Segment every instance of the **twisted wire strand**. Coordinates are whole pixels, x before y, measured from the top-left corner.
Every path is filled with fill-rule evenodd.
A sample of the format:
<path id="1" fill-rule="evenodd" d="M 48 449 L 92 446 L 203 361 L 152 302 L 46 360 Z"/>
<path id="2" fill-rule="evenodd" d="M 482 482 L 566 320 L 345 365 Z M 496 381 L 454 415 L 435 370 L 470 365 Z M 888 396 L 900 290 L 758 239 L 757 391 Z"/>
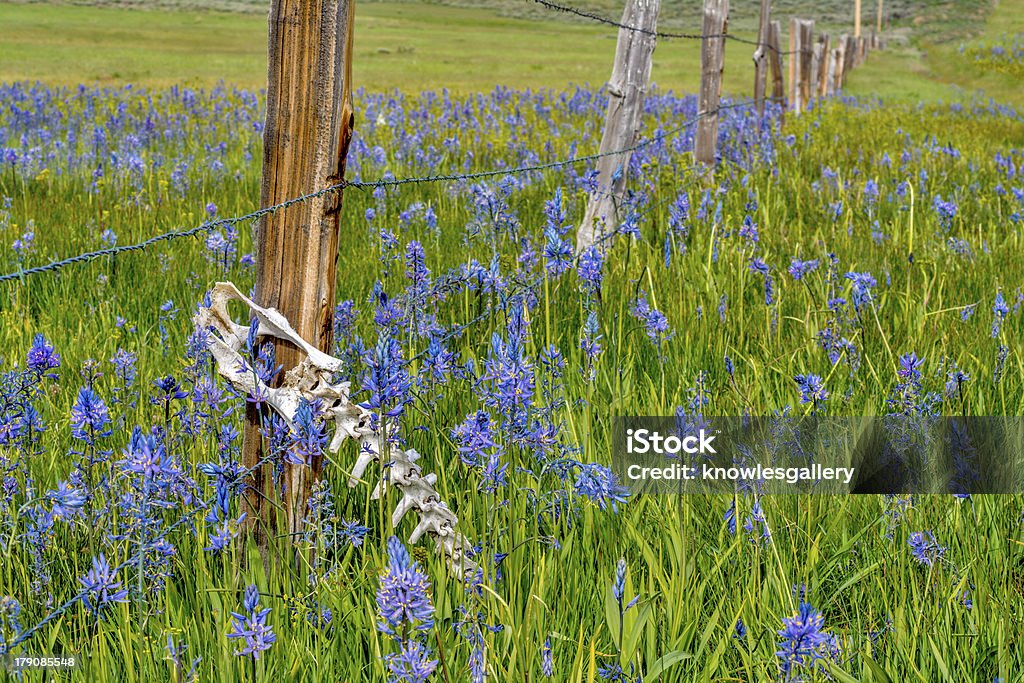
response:
<path id="1" fill-rule="evenodd" d="M 531 0 L 549 9 L 574 15 L 614 27 L 663 39 L 683 39 L 690 40 L 723 39 L 767 49 L 781 56 L 799 54 L 810 52 L 812 49 L 792 50 L 782 50 L 767 43 L 752 39 L 747 39 L 727 33 L 713 34 L 695 34 L 658 31 L 625 24 L 589 11 L 572 6 L 555 3 L 550 0 Z"/>
<path id="2" fill-rule="evenodd" d="M 702 120 L 729 110 L 750 107 L 754 102 L 747 100 L 722 105 L 694 117 L 670 129 L 643 139 L 628 147 L 555 161 L 517 167 L 458 174 L 445 174 L 400 178 L 387 178 L 368 181 L 343 181 L 240 216 L 213 220 L 188 229 L 171 231 L 154 236 L 136 244 L 112 247 L 86 252 L 38 266 L 0 275 L 0 283 L 21 280 L 28 276 L 59 271 L 65 267 L 127 252 L 143 251 L 160 242 L 201 235 L 223 227 L 254 220 L 301 203 L 350 187 L 358 189 L 401 186 L 405 185 L 472 180 L 550 170 L 632 152 L 678 134 Z M 781 98 L 768 97 L 765 101 L 775 101 Z"/>

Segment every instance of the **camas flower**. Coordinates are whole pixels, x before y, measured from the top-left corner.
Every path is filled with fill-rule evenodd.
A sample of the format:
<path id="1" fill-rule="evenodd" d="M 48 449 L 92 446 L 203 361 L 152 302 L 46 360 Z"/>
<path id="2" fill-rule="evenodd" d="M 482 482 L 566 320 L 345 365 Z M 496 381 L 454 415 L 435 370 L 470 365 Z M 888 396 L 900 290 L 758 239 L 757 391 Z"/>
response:
<path id="1" fill-rule="evenodd" d="M 1000 289 L 997 293 L 992 309 L 994 318 L 993 317 L 992 331 L 991 335 L 993 339 L 998 337 L 1004 320 L 1009 313 L 1009 308 L 1005 301 L 1002 291 Z"/>
<path id="2" fill-rule="evenodd" d="M 127 602 L 127 590 L 121 588 L 122 582 L 116 581 L 117 573 L 111 567 L 102 553 L 97 557 L 92 558 L 92 567 L 86 575 L 78 579 L 86 592 L 83 598 L 84 606 L 97 617 L 102 609 L 115 603 L 122 603 Z"/>
<path id="3" fill-rule="evenodd" d="M 610 506 L 614 513 L 618 511 L 617 505 L 627 502 L 628 489 L 616 483 L 614 475 L 610 469 L 605 466 L 595 463 L 581 463 L 579 473 L 575 482 L 575 489 L 578 494 L 587 498 L 602 510 Z"/>
<path id="4" fill-rule="evenodd" d="M 387 541 L 388 565 L 380 579 L 380 586 L 377 592 L 378 629 L 382 632 L 394 636 L 406 629 L 421 631 L 429 631 L 434 625 L 434 608 L 429 595 L 430 581 L 417 562 L 413 560 L 402 542 L 397 537 L 393 536 Z"/>
<path id="5" fill-rule="evenodd" d="M 303 397 L 299 399 L 299 404 L 294 417 L 294 429 L 289 433 L 290 448 L 286 449 L 284 456 L 286 462 L 302 465 L 310 465 L 314 458 L 322 456 L 325 449 L 328 437 L 325 424 L 318 414 L 320 400 L 312 402 Z"/>
<path id="6" fill-rule="evenodd" d="M 794 379 L 800 389 L 801 395 L 800 404 L 805 404 L 812 403 L 816 413 L 821 406 L 829 398 L 829 393 L 824 386 L 822 378 L 814 374 L 796 375 Z"/>
<path id="7" fill-rule="evenodd" d="M 49 371 L 60 367 L 60 358 L 59 354 L 55 353 L 54 348 L 45 338 L 42 334 L 36 334 L 34 338 L 33 344 L 28 353 L 27 360 L 27 368 L 38 375 L 45 375 L 55 379 L 55 374 L 49 373 Z"/>
<path id="8" fill-rule="evenodd" d="M 79 391 L 76 401 L 72 409 L 71 424 L 73 437 L 88 444 L 92 445 L 96 438 L 108 437 L 111 433 L 109 426 L 111 421 L 107 407 L 101 398 L 90 387 L 82 387 Z"/>
<path id="9" fill-rule="evenodd" d="M 600 290 L 603 279 L 603 256 L 596 246 L 592 245 L 585 249 L 578 259 L 577 271 L 584 291 L 591 293 L 595 293 Z"/>
<path id="10" fill-rule="evenodd" d="M 754 272 L 761 274 L 764 279 L 763 286 L 766 305 L 770 305 L 775 302 L 774 293 L 774 282 L 771 273 L 771 268 L 765 261 L 759 258 L 752 258 L 749 265 L 749 269 Z"/>
<path id="11" fill-rule="evenodd" d="M 782 639 L 775 655 L 781 659 L 780 667 L 785 681 L 799 680 L 800 674 L 804 671 L 811 671 L 820 660 L 838 658 L 839 648 L 834 635 L 823 632 L 823 616 L 809 604 L 802 601 L 797 612 L 793 617 L 782 620 L 784 628 L 777 632 Z"/>
<path id="12" fill-rule="evenodd" d="M 818 259 L 803 261 L 793 257 L 788 271 L 793 278 L 798 281 L 808 274 L 817 269 L 820 263 Z"/>
<path id="13" fill-rule="evenodd" d="M 864 306 L 871 303 L 872 299 L 871 289 L 877 286 L 877 282 L 870 273 L 849 272 L 845 274 L 845 278 L 853 283 L 852 299 L 855 310 L 859 311 Z"/>
<path id="14" fill-rule="evenodd" d="M 910 534 L 908 540 L 912 555 L 920 564 L 929 567 L 933 566 L 936 561 L 941 559 L 945 554 L 946 548 L 938 544 L 932 532 L 928 531 L 919 531 Z"/>
<path id="15" fill-rule="evenodd" d="M 244 641 L 244 647 L 236 652 L 236 656 L 251 655 L 254 659 L 258 659 L 259 653 L 268 649 L 276 640 L 276 636 L 271 626 L 266 623 L 266 619 L 270 612 L 270 608 L 258 609 L 259 599 L 259 593 L 256 585 L 248 585 L 245 591 L 243 599 L 243 607 L 248 614 L 231 613 L 233 621 L 233 631 L 226 635 L 230 639 L 239 639 Z"/>
<path id="16" fill-rule="evenodd" d="M 542 648 L 542 664 L 541 662 L 542 673 L 545 677 L 550 678 L 553 676 L 553 652 L 550 637 L 547 637 Z"/>

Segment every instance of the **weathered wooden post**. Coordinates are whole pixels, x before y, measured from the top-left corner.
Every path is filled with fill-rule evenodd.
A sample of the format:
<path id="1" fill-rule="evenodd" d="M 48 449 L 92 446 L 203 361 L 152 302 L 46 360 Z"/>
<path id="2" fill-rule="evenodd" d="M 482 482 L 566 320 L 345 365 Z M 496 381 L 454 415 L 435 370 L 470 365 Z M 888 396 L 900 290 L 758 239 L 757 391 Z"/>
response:
<path id="1" fill-rule="evenodd" d="M 878 0 L 877 4 L 876 21 L 876 34 L 881 35 L 882 31 L 883 9 L 883 0 Z"/>
<path id="2" fill-rule="evenodd" d="M 788 104 L 787 109 L 796 113 L 800 113 L 799 82 L 799 75 L 800 55 L 802 51 L 802 47 L 799 42 L 801 37 L 798 22 L 800 20 L 794 17 L 790 19 L 789 52 L 789 58 L 788 71 L 789 83 Z"/>
<path id="3" fill-rule="evenodd" d="M 845 86 L 849 72 L 853 69 L 856 63 L 857 49 L 857 40 L 854 36 L 846 35 L 846 43 L 844 51 L 844 63 L 842 79 L 842 84 Z"/>
<path id="4" fill-rule="evenodd" d="M 855 10 L 854 33 L 855 38 L 859 39 L 861 35 L 862 2 L 862 0 L 855 0 Z"/>
<path id="5" fill-rule="evenodd" d="M 847 65 L 847 49 L 849 42 L 849 38 L 848 34 L 842 34 L 839 38 L 836 55 L 836 63 L 834 71 L 834 78 L 833 89 L 835 95 L 841 92 L 845 82 L 845 77 Z"/>
<path id="6" fill-rule="evenodd" d="M 649 83 L 653 52 L 655 48 L 657 19 L 661 0 L 628 0 L 622 18 L 623 27 L 619 30 L 613 70 L 607 88 L 609 99 L 604 130 L 599 151 L 603 154 L 633 146 L 640 130 L 644 99 Z M 576 249 L 579 254 L 599 240 L 602 251 L 607 246 L 603 232 L 610 227 L 613 232 L 618 228 L 617 202 L 624 190 L 631 151 L 601 157 L 598 161 L 598 190 L 590 196 L 584 218 L 577 231 Z"/>
<path id="7" fill-rule="evenodd" d="M 263 208 L 342 182 L 354 122 L 351 75 L 355 0 L 272 0 L 269 18 L 268 83 L 261 194 Z M 325 352 L 331 351 L 341 200 L 341 189 L 262 216 L 257 229 L 255 249 L 256 273 L 255 301 L 261 306 L 278 308 L 302 338 Z M 308 465 L 283 465 L 283 503 L 288 533 L 300 532 L 312 483 L 320 474 L 322 463 L 319 457 Z M 254 472 L 242 506 L 260 539 L 261 548 L 266 549 L 267 532 L 278 527 L 273 512 L 276 496 L 269 464 Z M 264 457 L 260 426 L 266 415 L 249 403 L 243 439 L 243 464 L 251 469 Z M 284 372 L 298 364 L 304 354 L 290 342 L 276 342 L 276 360 Z"/>
<path id="8" fill-rule="evenodd" d="M 813 92 L 812 84 L 814 76 L 813 68 L 814 40 L 813 34 L 814 26 L 814 20 L 801 20 L 800 28 L 802 49 L 799 57 L 801 61 L 801 81 L 800 85 L 801 105 L 801 111 L 806 111 L 809 107 Z"/>
<path id="9" fill-rule="evenodd" d="M 781 41 L 781 25 L 779 21 L 771 21 L 769 25 L 768 40 L 769 59 L 772 76 L 772 99 L 784 109 L 785 88 L 783 75 Z"/>
<path id="10" fill-rule="evenodd" d="M 818 66 L 817 78 L 812 80 L 812 86 L 818 97 L 826 97 L 828 94 L 828 84 L 829 78 L 831 57 L 830 38 L 829 34 L 824 33 L 819 35 L 816 46 L 816 54 Z"/>
<path id="11" fill-rule="evenodd" d="M 831 49 L 825 86 L 826 90 L 824 95 L 829 96 L 835 95 L 838 90 L 837 81 L 837 72 L 841 67 L 842 60 L 840 47 L 837 46 Z M 840 39 L 836 45 L 842 45 L 842 39 Z"/>
<path id="12" fill-rule="evenodd" d="M 701 63 L 702 67 L 697 126 L 695 142 L 695 155 L 697 162 L 709 167 L 715 165 L 719 122 L 719 113 L 722 75 L 724 70 L 725 36 L 728 25 L 729 0 L 704 0 L 704 13 Z"/>
<path id="13" fill-rule="evenodd" d="M 807 105 L 809 105 L 818 95 L 820 75 L 824 45 L 821 40 L 823 36 L 819 35 L 813 42 L 810 57 L 810 66 L 808 76 L 808 92 Z"/>
<path id="14" fill-rule="evenodd" d="M 768 54 L 769 44 L 770 16 L 771 0 L 761 0 L 760 18 L 757 45 L 753 57 L 755 70 L 754 97 L 756 110 L 759 116 L 763 116 L 765 109 L 765 96 L 767 84 L 767 75 L 769 60 Z"/>
<path id="15" fill-rule="evenodd" d="M 790 50 L 791 54 L 790 65 L 790 109 L 798 114 L 807 108 L 811 95 L 811 88 L 810 83 L 812 67 L 813 47 L 813 20 L 807 20 L 792 18 L 790 26 Z"/>

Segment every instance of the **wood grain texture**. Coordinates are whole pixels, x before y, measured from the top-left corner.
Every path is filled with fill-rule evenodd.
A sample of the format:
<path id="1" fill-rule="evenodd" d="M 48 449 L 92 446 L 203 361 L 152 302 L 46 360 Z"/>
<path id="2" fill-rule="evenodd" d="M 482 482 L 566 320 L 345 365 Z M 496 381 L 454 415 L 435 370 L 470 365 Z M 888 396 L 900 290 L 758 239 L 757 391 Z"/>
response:
<path id="1" fill-rule="evenodd" d="M 269 55 L 266 122 L 265 126 L 261 204 L 264 208 L 339 182 L 344 178 L 346 157 L 354 123 L 352 104 L 351 63 L 355 0 L 273 0 L 269 18 Z M 340 220 L 341 191 L 293 205 L 262 218 L 257 228 L 255 258 L 257 270 L 255 300 L 261 306 L 278 308 L 301 337 L 325 352 L 331 352 Z M 283 481 L 286 530 L 291 533 L 301 530 L 311 486 L 321 471 L 322 462 L 315 461 L 310 466 L 284 465 Z M 270 501 L 277 499 L 267 465 L 259 472 L 245 498 L 249 524 L 263 523 L 268 531 L 277 527 Z M 262 415 L 250 406 L 244 431 L 243 464 L 250 468 L 263 457 L 259 426 Z M 286 371 L 298 364 L 304 353 L 286 341 L 277 343 L 277 361 Z"/>
<path id="2" fill-rule="evenodd" d="M 824 33 L 819 35 L 816 45 L 817 70 L 816 79 L 812 79 L 812 84 L 818 97 L 826 97 L 828 94 L 828 89 L 831 55 L 831 40 L 829 34 Z"/>
<path id="3" fill-rule="evenodd" d="M 781 105 L 784 105 L 785 89 L 782 58 L 781 51 L 781 23 L 778 21 L 770 21 L 769 26 L 768 40 L 769 46 L 769 59 L 772 76 L 772 96 L 775 101 Z"/>
<path id="4" fill-rule="evenodd" d="M 602 154 L 630 147 L 636 143 L 641 124 L 644 99 L 649 85 L 653 54 L 656 42 L 655 35 L 661 0 L 627 0 L 621 23 L 626 26 L 642 28 L 646 32 L 624 29 L 619 30 L 613 70 L 606 88 L 609 98 L 600 150 Z M 607 240 L 602 239 L 604 235 L 618 228 L 618 199 L 624 192 L 631 152 L 600 157 L 597 167 L 598 174 L 597 191 L 590 196 L 584 217 L 577 231 L 576 248 L 578 254 L 597 242 L 602 250 L 608 247 Z"/>
<path id="5" fill-rule="evenodd" d="M 770 59 L 768 55 L 771 6 L 771 0 L 761 0 L 760 14 L 757 46 L 753 55 L 755 74 L 753 94 L 756 110 L 759 116 L 763 116 L 765 111 L 765 98 L 767 82 L 767 77 Z"/>
<path id="6" fill-rule="evenodd" d="M 719 123 L 718 109 L 720 105 L 722 77 L 724 68 L 725 46 L 728 27 L 729 0 L 705 0 L 701 57 L 701 84 L 699 97 L 698 112 L 701 117 L 697 124 L 695 140 L 695 157 L 697 162 L 709 167 L 714 166 L 716 160 Z"/>
<path id="7" fill-rule="evenodd" d="M 799 114 L 807 109 L 812 93 L 810 85 L 814 50 L 813 41 L 813 20 L 808 20 L 797 18 L 790 18 L 790 33 L 789 88 L 788 109 L 794 113 Z"/>

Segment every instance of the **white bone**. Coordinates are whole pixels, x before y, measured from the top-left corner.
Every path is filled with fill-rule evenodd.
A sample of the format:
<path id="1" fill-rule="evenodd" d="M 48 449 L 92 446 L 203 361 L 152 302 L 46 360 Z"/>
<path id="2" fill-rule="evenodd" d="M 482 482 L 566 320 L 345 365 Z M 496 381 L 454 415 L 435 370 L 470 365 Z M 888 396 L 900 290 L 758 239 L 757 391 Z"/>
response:
<path id="1" fill-rule="evenodd" d="M 337 453 L 346 437 L 358 441 L 360 450 L 350 473 L 349 486 L 354 487 L 362 478 L 371 462 L 381 462 L 381 436 L 372 429 L 369 410 L 349 401 L 350 386 L 348 382 L 332 383 L 332 375 L 344 367 L 341 360 L 320 351 L 302 338 L 277 309 L 260 307 L 229 282 L 216 283 L 210 294 L 211 306 L 201 306 L 194 318 L 195 325 L 217 332 L 208 336 L 208 348 L 216 361 L 218 372 L 240 393 L 266 395 L 269 406 L 284 419 L 289 429 L 294 429 L 294 417 L 301 399 L 320 399 L 335 425 L 335 431 L 327 450 Z M 434 540 L 437 550 L 444 553 L 452 570 L 460 577 L 476 572 L 477 565 L 467 557 L 468 541 L 455 531 L 457 517 L 441 500 L 434 488 L 437 482 L 436 473 L 424 475 L 415 461 L 421 457 L 414 449 L 406 450 L 393 446 L 387 449 L 389 458 L 385 473 L 370 494 L 374 500 L 387 492 L 388 483 L 400 489 L 402 496 L 391 517 L 395 527 L 409 511 L 415 510 L 420 518 L 409 540 L 414 545 L 425 533 Z M 248 326 L 236 324 L 230 317 L 226 306 L 233 300 L 242 301 L 259 322 L 258 335 L 289 341 L 308 355 L 296 367 L 286 372 L 281 387 L 269 387 L 250 370 L 246 371 L 240 351 L 244 347 L 249 330 Z"/>

